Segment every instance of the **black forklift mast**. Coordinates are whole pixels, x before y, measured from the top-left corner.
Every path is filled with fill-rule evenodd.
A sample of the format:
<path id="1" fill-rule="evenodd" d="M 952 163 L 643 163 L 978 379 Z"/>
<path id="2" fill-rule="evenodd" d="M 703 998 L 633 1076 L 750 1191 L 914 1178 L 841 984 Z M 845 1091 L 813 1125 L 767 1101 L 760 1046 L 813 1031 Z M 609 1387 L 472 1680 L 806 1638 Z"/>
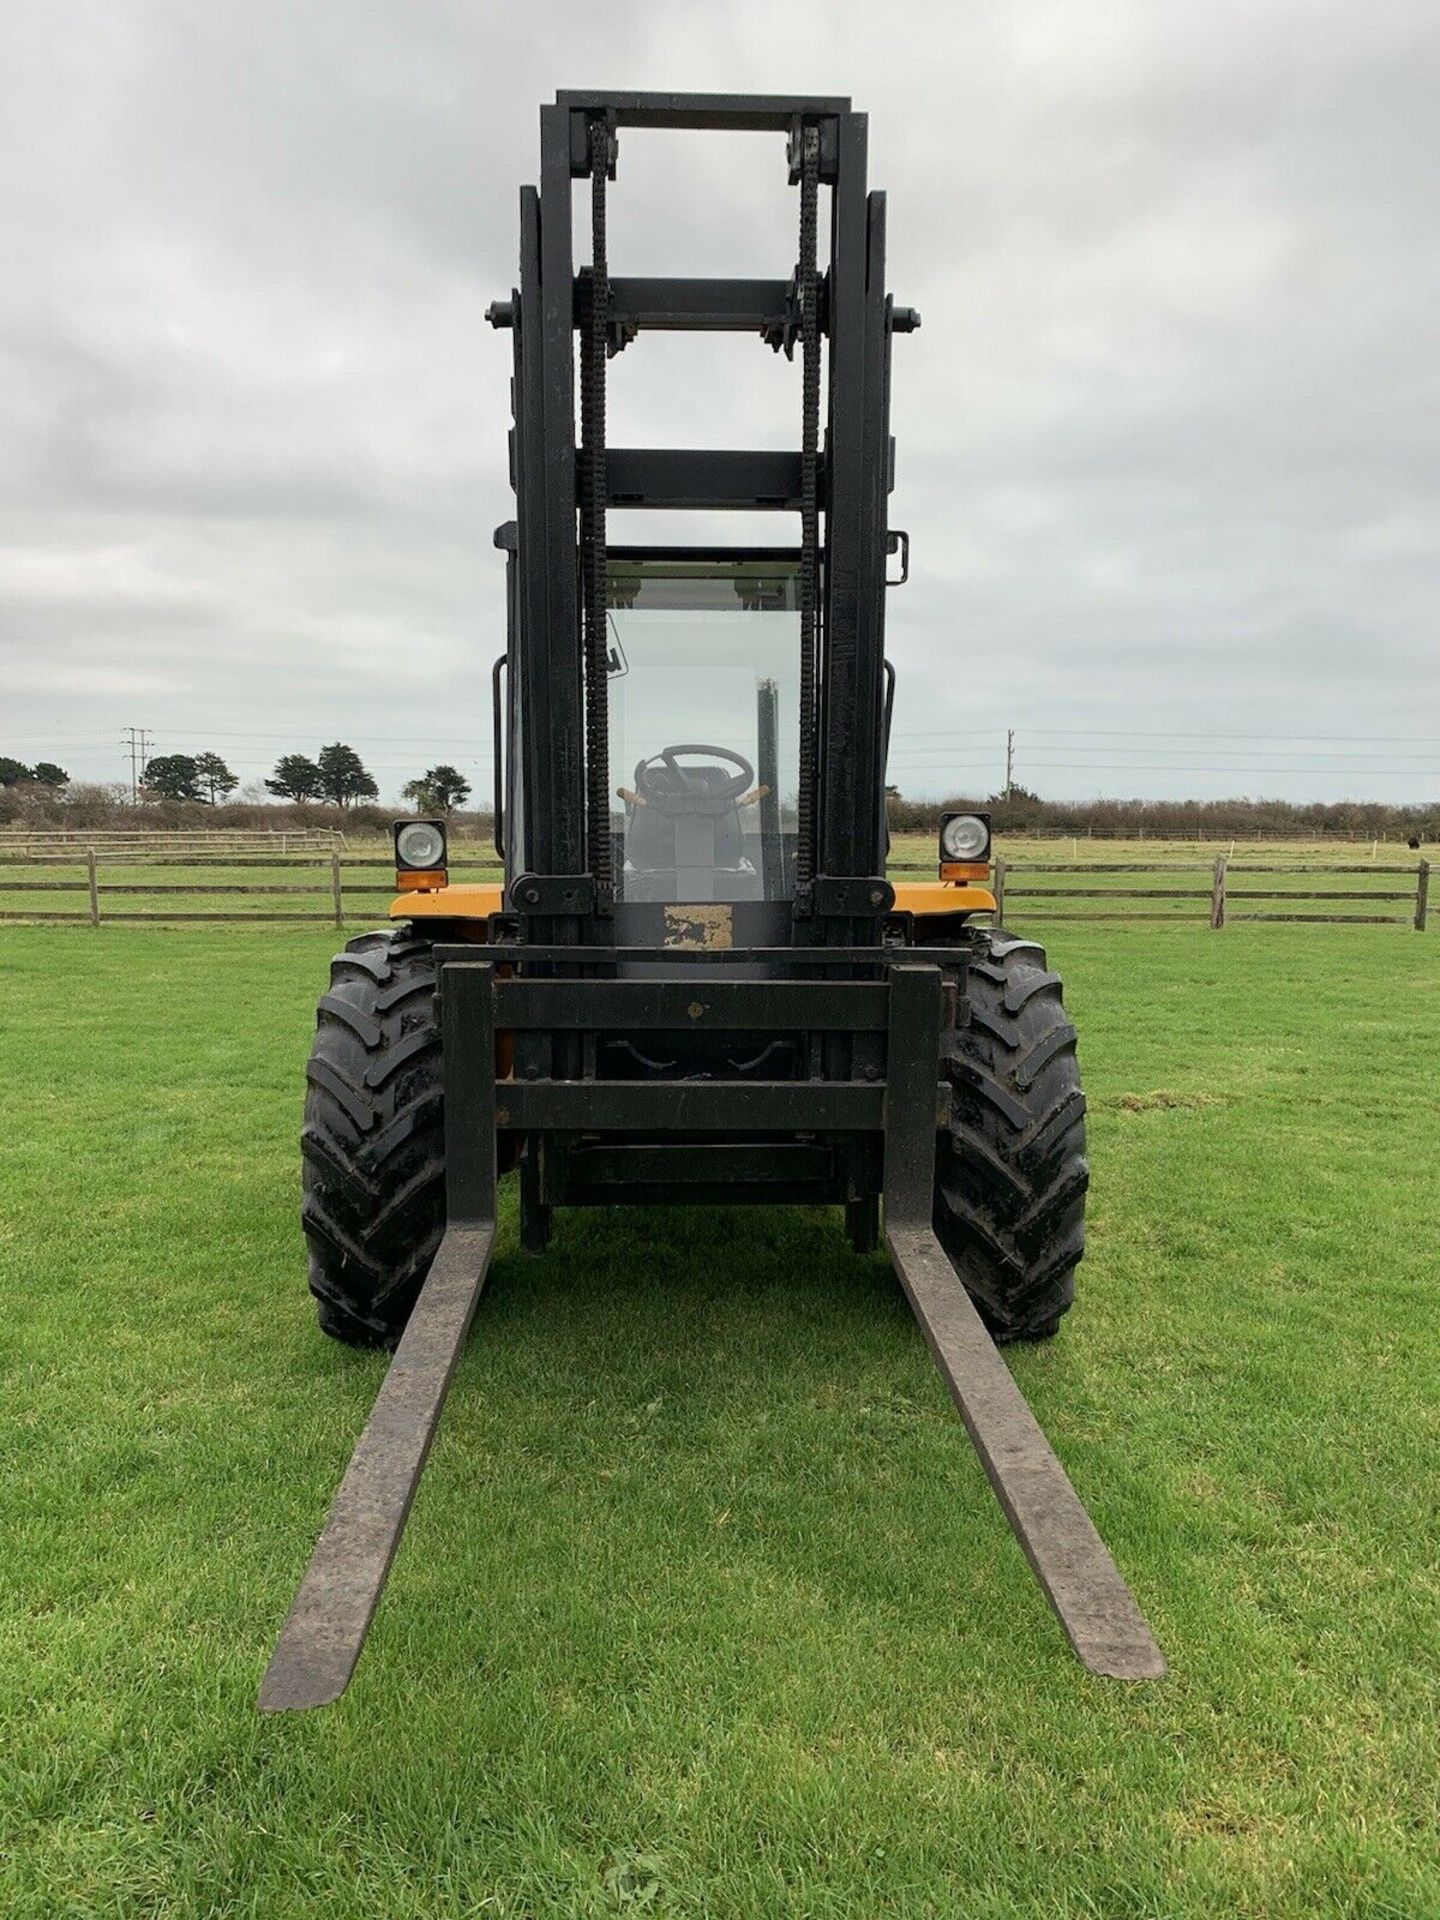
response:
<path id="1" fill-rule="evenodd" d="M 541 184 L 520 190 L 520 286 L 488 316 L 514 332 L 512 471 L 518 520 L 497 537 L 512 550 L 510 661 L 526 871 L 508 873 L 525 943 L 612 944 L 615 891 L 607 783 L 606 538 L 609 508 L 798 511 L 800 516 L 801 645 L 794 945 L 876 945 L 893 894 L 884 879 L 884 610 L 888 496 L 894 472 L 888 401 L 891 335 L 919 324 L 885 294 L 885 195 L 867 190 L 867 118 L 842 98 L 563 92 L 541 112 Z M 606 198 L 624 128 L 767 131 L 786 136 L 790 179 L 799 192 L 798 262 L 789 280 L 610 278 L 606 250 Z M 644 330 L 749 332 L 801 361 L 800 446 L 796 451 L 610 447 L 606 444 L 606 362 Z M 577 180 L 589 180 L 592 258 L 577 276 L 572 255 L 572 196 Z M 818 270 L 820 188 L 829 188 L 829 265 Z M 576 441 L 575 334 L 580 334 L 580 438 Z M 827 345 L 828 393 L 821 440 L 822 337 Z"/>

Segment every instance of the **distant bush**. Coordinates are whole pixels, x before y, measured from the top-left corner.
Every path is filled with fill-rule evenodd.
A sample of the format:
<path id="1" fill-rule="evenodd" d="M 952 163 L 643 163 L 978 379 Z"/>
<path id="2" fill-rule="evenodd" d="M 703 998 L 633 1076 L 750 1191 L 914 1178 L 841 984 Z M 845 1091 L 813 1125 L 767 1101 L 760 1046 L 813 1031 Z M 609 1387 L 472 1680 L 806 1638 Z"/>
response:
<path id="1" fill-rule="evenodd" d="M 892 791 L 886 802 L 891 831 L 936 831 L 942 811 L 975 808 L 991 812 L 997 831 L 1168 838 L 1213 838 L 1281 834 L 1319 838 L 1326 836 L 1440 839 L 1440 800 L 1404 807 L 1360 800 L 1301 804 L 1268 799 L 1049 801 L 1019 789 L 1008 799 L 961 794 L 942 801 L 912 800 Z M 387 836 L 397 810 L 371 802 L 355 802 L 343 810 L 319 801 L 293 802 L 266 801 L 252 788 L 250 797 L 213 804 L 153 798 L 132 806 L 128 785 L 75 782 L 62 789 L 28 781 L 0 786 L 0 826 L 117 829 L 235 829 L 278 832 L 308 827 L 338 829 L 354 840 Z M 453 812 L 449 828 L 455 840 L 490 842 L 493 821 L 487 808 Z"/>
<path id="2" fill-rule="evenodd" d="M 74 782 L 63 791 L 26 782 L 0 787 L 0 824 L 38 829 L 83 827 L 116 830 L 173 829 L 226 829 L 276 833 L 305 828 L 338 829 L 354 840 L 387 836 L 398 810 L 373 803 L 357 802 L 343 809 L 322 802 L 282 803 L 252 798 L 214 803 L 150 797 L 133 806 L 128 785 Z M 451 815 L 452 837 L 489 839 L 492 821 L 488 810 L 475 810 Z"/>
<path id="3" fill-rule="evenodd" d="M 960 796 L 942 801 L 912 801 L 892 792 L 886 804 L 892 831 L 935 831 L 942 812 L 970 808 L 989 811 L 996 831 L 1171 838 L 1211 838 L 1285 834 L 1319 839 L 1330 833 L 1346 837 L 1407 838 L 1417 833 L 1424 841 L 1440 837 L 1440 800 L 1406 807 L 1356 800 L 1327 803 L 1295 803 L 1273 799 L 1048 801 L 1017 788 L 1008 801 L 1002 796 Z"/>

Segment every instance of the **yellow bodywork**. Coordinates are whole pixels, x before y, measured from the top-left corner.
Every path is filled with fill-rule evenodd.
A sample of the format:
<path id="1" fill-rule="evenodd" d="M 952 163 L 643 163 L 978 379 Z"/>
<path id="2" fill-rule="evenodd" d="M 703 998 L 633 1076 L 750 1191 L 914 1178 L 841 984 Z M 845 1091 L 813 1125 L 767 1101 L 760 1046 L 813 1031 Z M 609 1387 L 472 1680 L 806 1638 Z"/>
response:
<path id="1" fill-rule="evenodd" d="M 503 883 L 451 884 L 432 890 L 403 893 L 391 903 L 390 917 L 400 919 L 441 918 L 483 920 L 503 910 Z"/>
<path id="2" fill-rule="evenodd" d="M 504 909 L 503 884 L 497 883 L 457 883 L 430 890 L 406 892 L 393 900 L 389 917 L 396 919 L 444 918 L 482 921 Z M 995 910 L 994 894 L 986 887 L 967 883 L 904 880 L 895 883 L 895 912 L 922 916 L 967 915 Z"/>
<path id="3" fill-rule="evenodd" d="M 988 887 L 972 883 L 959 883 L 936 880 L 932 881 L 899 881 L 895 883 L 895 912 L 931 916 L 995 911 L 995 897 Z"/>

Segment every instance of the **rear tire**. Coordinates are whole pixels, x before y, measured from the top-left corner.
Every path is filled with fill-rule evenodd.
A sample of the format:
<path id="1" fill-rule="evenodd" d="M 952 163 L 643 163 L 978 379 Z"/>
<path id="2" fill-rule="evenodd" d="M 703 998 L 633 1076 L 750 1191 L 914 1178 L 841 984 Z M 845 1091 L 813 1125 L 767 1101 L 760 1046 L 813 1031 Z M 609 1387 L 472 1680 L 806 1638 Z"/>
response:
<path id="1" fill-rule="evenodd" d="M 952 1092 L 952 1123 L 938 1133 L 934 1229 L 997 1342 L 1052 1336 L 1074 1299 L 1074 1274 L 1084 1250 L 1084 1208 L 1088 1171 L 1075 1030 L 1064 1013 L 1059 975 L 1047 971 L 1044 950 L 998 929 L 982 933 L 966 977 L 971 1023 L 947 1035 L 941 1065 Z"/>
<path id="2" fill-rule="evenodd" d="M 435 1006 L 436 969 L 430 944 L 406 930 L 367 933 L 351 941 L 332 963 L 329 992 L 319 1001 L 316 1036 L 307 1068 L 308 1087 L 302 1136 L 303 1178 L 302 1221 L 309 1248 L 309 1281 L 322 1331 L 351 1345 L 394 1346 L 404 1328 L 443 1234 L 445 1214 L 441 1053 Z"/>

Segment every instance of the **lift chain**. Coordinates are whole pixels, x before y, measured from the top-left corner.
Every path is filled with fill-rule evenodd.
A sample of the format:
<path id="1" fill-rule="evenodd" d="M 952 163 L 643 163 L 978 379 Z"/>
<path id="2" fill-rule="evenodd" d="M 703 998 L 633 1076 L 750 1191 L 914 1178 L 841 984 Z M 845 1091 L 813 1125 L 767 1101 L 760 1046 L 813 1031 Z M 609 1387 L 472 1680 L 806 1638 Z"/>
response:
<path id="1" fill-rule="evenodd" d="M 802 512 L 800 675 L 800 723 L 797 818 L 796 881 L 801 887 L 810 881 L 814 868 L 817 711 L 816 707 L 819 556 L 818 454 L 820 391 L 820 339 L 818 301 L 817 246 L 820 139 L 817 127 L 805 126 L 801 133 L 800 230 L 798 273 L 802 359 L 802 447 L 801 462 Z"/>
<path id="2" fill-rule="evenodd" d="M 581 356 L 583 610 L 588 821 L 588 858 L 602 912 L 613 899 L 613 851 L 610 825 L 607 667 L 606 386 L 609 292 L 606 252 L 606 185 L 610 159 L 611 132 L 604 117 L 595 117 L 589 125 L 592 226 L 592 263 L 587 325 Z"/>

